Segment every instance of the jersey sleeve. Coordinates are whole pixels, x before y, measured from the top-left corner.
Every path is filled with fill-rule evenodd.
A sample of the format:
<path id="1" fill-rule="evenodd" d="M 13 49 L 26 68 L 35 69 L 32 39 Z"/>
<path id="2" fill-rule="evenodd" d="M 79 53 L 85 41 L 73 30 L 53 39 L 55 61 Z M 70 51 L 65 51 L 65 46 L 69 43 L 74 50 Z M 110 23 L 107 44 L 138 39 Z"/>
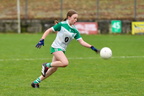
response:
<path id="1" fill-rule="evenodd" d="M 53 31 L 60 31 L 61 29 L 61 23 L 59 23 L 57 24 L 52 27 L 53 29 Z"/>
<path id="2" fill-rule="evenodd" d="M 81 38 L 82 38 L 78 30 L 74 30 L 76 31 L 76 34 L 74 38 L 77 40 Z"/>

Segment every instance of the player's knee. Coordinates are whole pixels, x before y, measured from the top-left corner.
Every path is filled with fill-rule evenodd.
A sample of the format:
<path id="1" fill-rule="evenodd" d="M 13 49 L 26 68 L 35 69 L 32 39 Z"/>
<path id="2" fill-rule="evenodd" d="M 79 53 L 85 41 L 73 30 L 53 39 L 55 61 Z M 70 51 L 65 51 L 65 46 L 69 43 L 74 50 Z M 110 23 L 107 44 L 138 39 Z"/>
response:
<path id="1" fill-rule="evenodd" d="M 69 63 L 68 61 L 64 61 L 63 63 L 62 61 L 62 67 L 67 67 Z"/>

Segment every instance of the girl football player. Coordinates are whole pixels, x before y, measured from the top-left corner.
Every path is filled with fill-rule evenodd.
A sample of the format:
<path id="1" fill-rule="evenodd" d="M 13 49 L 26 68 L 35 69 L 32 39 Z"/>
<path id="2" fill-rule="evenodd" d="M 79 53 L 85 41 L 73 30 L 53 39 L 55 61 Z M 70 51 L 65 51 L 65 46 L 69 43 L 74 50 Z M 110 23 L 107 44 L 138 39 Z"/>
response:
<path id="1" fill-rule="evenodd" d="M 96 53 L 100 53 L 98 52 L 100 51 L 93 46 L 83 40 L 79 32 L 75 27 L 74 25 L 76 22 L 78 18 L 78 15 L 76 11 L 72 10 L 71 10 L 69 11 L 68 11 L 67 15 L 64 21 L 58 23 L 52 27 L 46 30 L 42 36 L 40 40 L 36 46 L 37 48 L 41 48 L 42 44 L 44 47 L 44 39 L 48 36 L 50 32 L 57 32 L 57 35 L 54 41 L 51 46 L 50 51 L 51 54 L 53 54 L 52 62 L 48 63 L 46 63 L 42 64 L 42 72 L 41 70 L 42 75 L 36 79 L 36 80 L 32 82 L 31 86 L 34 88 L 39 88 L 39 83 L 51 75 L 60 67 L 64 67 L 68 66 L 69 62 L 65 54 L 66 49 L 68 44 L 69 44 L 72 39 L 76 39 L 81 45 L 85 47 L 90 48 L 96 52 Z"/>

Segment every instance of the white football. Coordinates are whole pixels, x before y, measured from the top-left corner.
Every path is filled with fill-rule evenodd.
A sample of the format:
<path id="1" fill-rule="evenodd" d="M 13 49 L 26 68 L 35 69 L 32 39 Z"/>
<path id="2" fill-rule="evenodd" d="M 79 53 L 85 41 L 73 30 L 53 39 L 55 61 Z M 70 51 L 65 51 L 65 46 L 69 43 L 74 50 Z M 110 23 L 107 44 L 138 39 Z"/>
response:
<path id="1" fill-rule="evenodd" d="M 112 50 L 108 47 L 103 47 L 100 52 L 100 54 L 101 58 L 106 59 L 110 59 L 108 58 L 112 57 Z"/>

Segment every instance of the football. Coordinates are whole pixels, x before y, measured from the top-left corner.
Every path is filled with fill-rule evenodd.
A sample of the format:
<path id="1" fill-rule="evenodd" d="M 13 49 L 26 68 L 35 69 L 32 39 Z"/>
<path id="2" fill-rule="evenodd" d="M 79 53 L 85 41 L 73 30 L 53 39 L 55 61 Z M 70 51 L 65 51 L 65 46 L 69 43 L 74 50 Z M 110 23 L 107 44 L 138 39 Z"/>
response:
<path id="1" fill-rule="evenodd" d="M 100 57 L 104 59 L 108 59 L 112 57 L 112 50 L 108 47 L 103 47 L 100 52 Z"/>

